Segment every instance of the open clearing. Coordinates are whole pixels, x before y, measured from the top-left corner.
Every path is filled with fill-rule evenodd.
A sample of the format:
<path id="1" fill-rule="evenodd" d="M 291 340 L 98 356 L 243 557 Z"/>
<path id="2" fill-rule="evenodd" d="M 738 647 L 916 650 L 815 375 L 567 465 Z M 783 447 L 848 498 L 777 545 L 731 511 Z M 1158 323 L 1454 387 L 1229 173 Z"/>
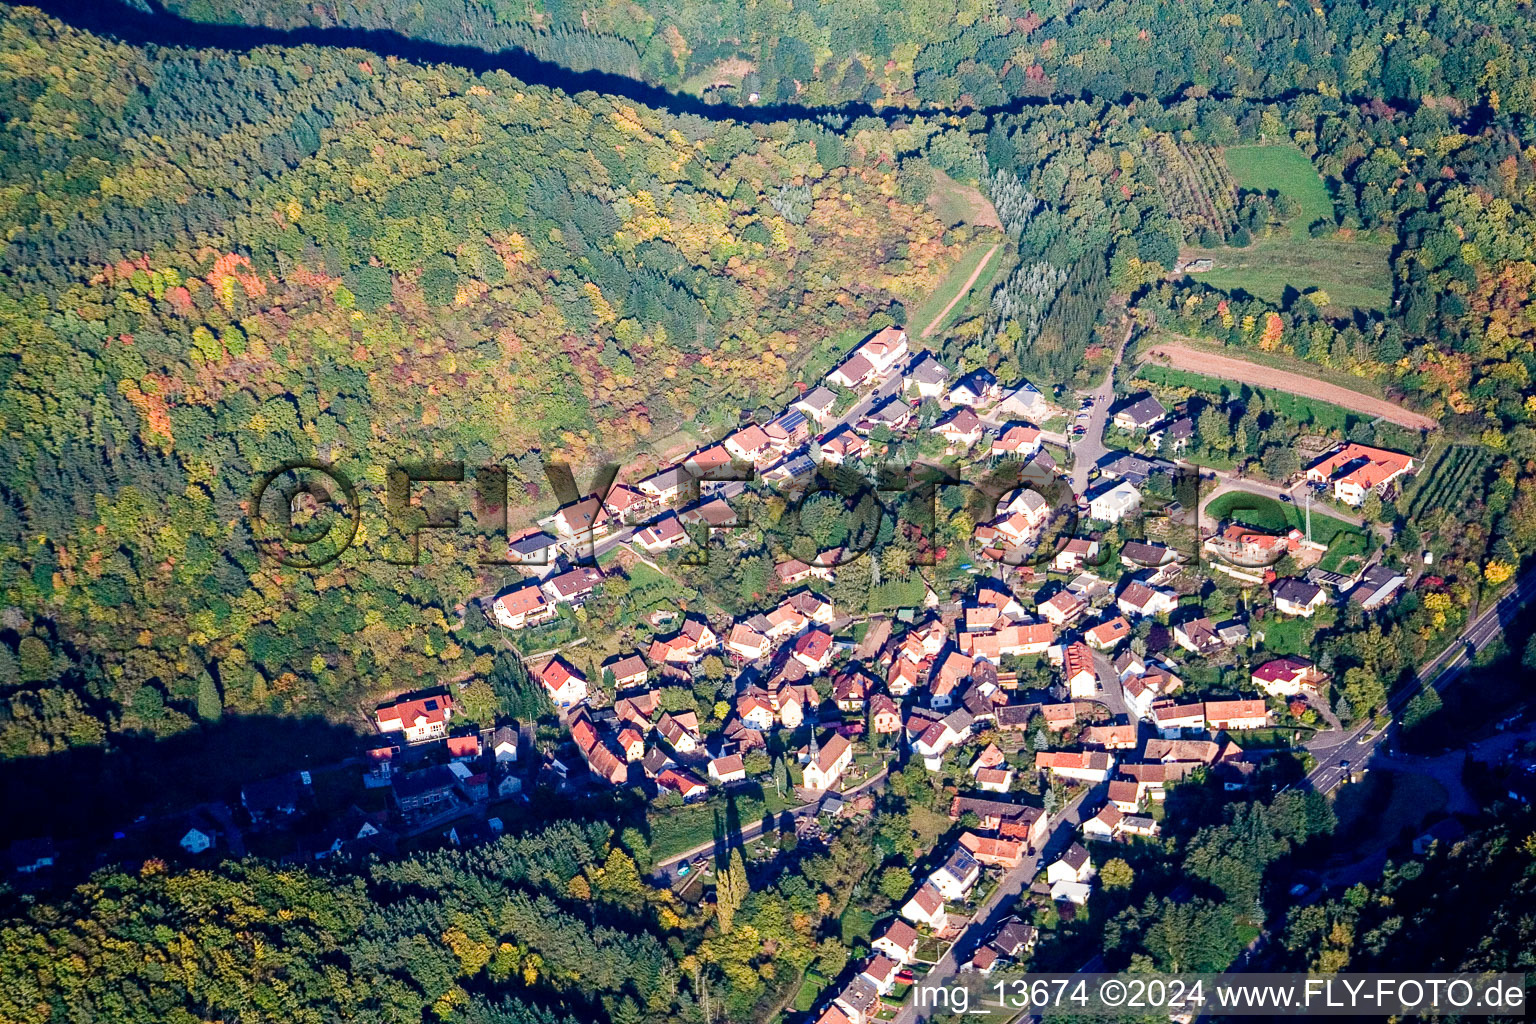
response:
<path id="1" fill-rule="evenodd" d="M 1257 239 L 1249 247 L 1190 248 L 1183 253 L 1184 258 L 1210 258 L 1216 269 L 1200 274 L 1199 279 L 1224 290 L 1243 291 L 1277 305 L 1285 300 L 1287 287 L 1301 293 L 1317 287 L 1327 292 L 1335 308 L 1387 308 L 1391 299 L 1390 243 L 1366 235 L 1342 232 L 1323 238 L 1311 238 L 1307 228 L 1318 219 L 1334 219 L 1333 204 L 1321 177 L 1303 152 L 1289 145 L 1258 145 L 1225 149 L 1226 164 L 1240 188 L 1284 193 L 1299 202 L 1302 211 L 1272 236 Z"/>
<path id="2" fill-rule="evenodd" d="M 1001 222 L 993 205 L 977 187 L 960 184 L 941 170 L 934 168 L 932 189 L 927 200 L 929 206 L 948 228 L 961 223 L 966 223 L 982 227 L 1001 228 Z"/>
<path id="3" fill-rule="evenodd" d="M 1289 392 L 1337 405 L 1413 429 L 1435 429 L 1438 425 L 1434 419 L 1386 400 L 1298 374 L 1256 364 L 1228 356 L 1202 351 L 1179 344 L 1159 343 L 1145 351 L 1146 359 L 1174 367 L 1253 386 Z"/>

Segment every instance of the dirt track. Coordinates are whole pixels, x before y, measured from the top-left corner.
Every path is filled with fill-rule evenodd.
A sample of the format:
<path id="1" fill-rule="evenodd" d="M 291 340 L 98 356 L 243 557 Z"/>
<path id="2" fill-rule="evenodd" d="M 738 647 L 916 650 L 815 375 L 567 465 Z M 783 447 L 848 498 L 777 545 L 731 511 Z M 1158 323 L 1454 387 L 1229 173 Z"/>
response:
<path id="1" fill-rule="evenodd" d="M 1428 416 L 1408 410 L 1392 402 L 1302 375 L 1176 344 L 1163 343 L 1150 348 L 1145 354 L 1147 361 L 1252 386 L 1271 388 L 1316 399 L 1381 418 L 1414 429 L 1436 429 L 1439 423 Z"/>
<path id="2" fill-rule="evenodd" d="M 988 265 L 998 250 L 999 245 L 994 244 L 983 257 L 962 287 L 946 306 L 934 317 L 921 333 L 921 337 L 926 338 L 934 334 L 956 304 L 968 295 L 976 281 Z"/>

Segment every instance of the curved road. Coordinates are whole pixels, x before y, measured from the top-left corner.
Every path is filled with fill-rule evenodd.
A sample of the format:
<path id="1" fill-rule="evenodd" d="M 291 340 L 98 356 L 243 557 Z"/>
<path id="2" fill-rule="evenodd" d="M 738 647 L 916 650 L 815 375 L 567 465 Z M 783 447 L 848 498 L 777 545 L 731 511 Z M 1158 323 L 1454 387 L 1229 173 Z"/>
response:
<path id="1" fill-rule="evenodd" d="M 1493 641 L 1524 604 L 1536 596 L 1536 567 L 1518 578 L 1514 587 L 1490 608 L 1483 612 L 1465 628 L 1458 639 L 1420 670 L 1418 678 L 1437 690 L 1442 690 L 1457 679 L 1472 660 L 1472 655 Z M 1305 780 L 1318 790 L 1327 793 L 1341 785 L 1352 772 L 1370 760 L 1392 726 L 1373 733 L 1366 721 L 1332 743 L 1308 748 L 1318 759 L 1318 764 Z M 1400 689 L 1388 702 L 1385 712 L 1393 719 L 1420 691 L 1419 687 L 1407 686 Z M 1339 767 L 1339 762 L 1345 760 L 1351 762 L 1348 770 Z"/>

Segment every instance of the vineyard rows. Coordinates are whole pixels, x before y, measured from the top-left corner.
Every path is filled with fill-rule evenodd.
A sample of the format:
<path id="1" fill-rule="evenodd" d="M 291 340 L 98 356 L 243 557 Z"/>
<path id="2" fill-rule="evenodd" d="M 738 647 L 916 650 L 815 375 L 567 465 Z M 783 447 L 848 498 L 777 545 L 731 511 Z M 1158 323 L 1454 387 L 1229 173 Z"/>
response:
<path id="1" fill-rule="evenodd" d="M 1489 451 L 1477 446 L 1455 445 L 1447 448 L 1426 475 L 1426 479 L 1413 498 L 1410 517 L 1418 517 L 1431 508 L 1459 509 L 1475 496 L 1480 497 L 1483 491 L 1481 474 L 1488 461 Z"/>
<path id="2" fill-rule="evenodd" d="M 1170 135 L 1160 135 L 1152 148 L 1159 185 L 1172 215 L 1180 221 L 1191 236 L 1206 228 L 1225 239 L 1235 227 L 1237 214 L 1237 190 L 1219 150 L 1205 145 L 1176 143 Z"/>

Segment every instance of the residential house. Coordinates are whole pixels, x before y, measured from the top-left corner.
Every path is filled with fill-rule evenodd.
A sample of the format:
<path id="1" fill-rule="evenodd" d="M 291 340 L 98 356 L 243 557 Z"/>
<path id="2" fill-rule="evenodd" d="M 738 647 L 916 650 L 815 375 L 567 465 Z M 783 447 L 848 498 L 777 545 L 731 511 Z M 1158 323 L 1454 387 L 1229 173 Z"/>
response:
<path id="1" fill-rule="evenodd" d="M 870 363 L 876 376 L 884 376 L 909 355 L 908 337 L 904 329 L 898 326 L 891 326 L 878 331 L 858 348 L 857 353 Z"/>
<path id="2" fill-rule="evenodd" d="M 852 762 L 853 746 L 848 737 L 834 733 L 825 744 L 819 744 L 813 734 L 808 760 L 803 769 L 803 785 L 805 789 L 818 792 L 827 790 L 836 783 Z"/>
<path id="3" fill-rule="evenodd" d="M 892 396 L 868 413 L 865 422 L 870 428 L 882 426 L 892 431 L 903 431 L 910 423 L 914 415 L 913 408 L 900 399 Z"/>
<path id="4" fill-rule="evenodd" d="M 872 728 L 875 733 L 882 735 L 898 733 L 901 729 L 900 708 L 891 697 L 885 694 L 874 694 L 869 700 L 869 710 Z"/>
<path id="5" fill-rule="evenodd" d="M 682 465 L 675 465 L 664 468 L 653 475 L 640 481 L 637 486 L 641 493 L 658 502 L 669 502 L 697 494 L 696 478 Z"/>
<path id="6" fill-rule="evenodd" d="M 627 522 L 639 512 L 651 505 L 651 499 L 641 492 L 624 484 L 615 484 L 602 500 L 610 515 L 617 518 L 622 522 Z"/>
<path id="7" fill-rule="evenodd" d="M 817 386 L 806 393 L 792 405 L 793 409 L 798 410 L 815 422 L 824 426 L 834 418 L 832 410 L 836 401 L 836 394 L 826 387 Z"/>
<path id="8" fill-rule="evenodd" d="M 1297 577 L 1285 577 L 1275 582 L 1272 592 L 1276 609 L 1281 613 L 1294 616 L 1311 617 L 1315 610 L 1326 603 L 1326 595 L 1321 587 Z"/>
<path id="9" fill-rule="evenodd" d="M 548 662 L 537 674 L 552 702 L 562 709 L 567 709 L 586 701 L 588 694 L 588 686 L 586 678 L 568 662 L 558 655 Z"/>
<path id="10" fill-rule="evenodd" d="M 1053 751 L 1055 752 L 1036 752 L 1036 768 L 1060 777 L 1093 783 L 1106 781 L 1114 770 L 1115 760 L 1110 753 L 1103 751 Z"/>
<path id="11" fill-rule="evenodd" d="M 1254 669 L 1251 676 L 1253 684 L 1271 697 L 1286 697 L 1298 695 L 1304 690 L 1315 691 L 1323 677 L 1311 662 L 1294 655 L 1288 655 L 1265 662 Z"/>
<path id="12" fill-rule="evenodd" d="M 871 687 L 871 680 L 860 670 L 852 670 L 843 672 L 833 683 L 832 698 L 837 707 L 844 712 L 853 713 L 863 710 Z"/>
<path id="13" fill-rule="evenodd" d="M 619 721 L 631 724 L 643 732 L 648 732 L 651 727 L 651 720 L 659 708 L 660 696 L 656 689 L 631 693 L 614 701 L 614 714 Z"/>
<path id="14" fill-rule="evenodd" d="M 722 498 L 713 498 L 693 506 L 679 514 L 679 519 L 686 525 L 702 524 L 712 529 L 735 527 L 738 522 L 735 510 Z"/>
<path id="15" fill-rule="evenodd" d="M 798 409 L 790 408 L 764 426 L 764 430 L 768 437 L 771 447 L 780 452 L 788 452 L 808 440 L 810 433 L 806 415 Z"/>
<path id="16" fill-rule="evenodd" d="M 557 604 L 571 604 L 579 607 L 594 591 L 604 578 L 603 573 L 594 566 L 579 566 L 551 577 L 544 582 L 543 588 L 547 596 Z"/>
<path id="17" fill-rule="evenodd" d="M 688 544 L 690 539 L 681 521 L 674 513 L 670 512 L 644 526 L 634 534 L 634 541 L 648 553 L 655 554 Z"/>
<path id="18" fill-rule="evenodd" d="M 880 995 L 888 995 L 893 990 L 900 967 L 897 961 L 881 953 L 876 953 L 865 965 L 858 976 L 872 984 Z"/>
<path id="19" fill-rule="evenodd" d="M 762 732 L 771 730 L 776 723 L 776 713 L 769 700 L 765 697 L 750 692 L 737 697 L 736 710 L 741 721 L 747 728 Z"/>
<path id="20" fill-rule="evenodd" d="M 924 759 L 925 767 L 933 771 L 940 770 L 942 755 L 955 744 L 962 742 L 970 736 L 974 720 L 968 711 L 961 708 L 939 720 L 927 725 L 912 745 L 914 751 Z"/>
<path id="21" fill-rule="evenodd" d="M 404 773 L 395 776 L 391 793 L 396 808 L 401 815 L 408 818 L 427 819 L 459 806 L 465 802 L 459 791 L 461 776 L 448 766 L 434 765 L 414 772 Z"/>
<path id="22" fill-rule="evenodd" d="M 1180 739 L 1149 739 L 1144 747 L 1142 756 L 1145 762 L 1165 763 L 1192 762 L 1209 765 L 1215 762 L 1221 749 L 1215 742 L 1208 740 Z"/>
<path id="23" fill-rule="evenodd" d="M 649 670 L 644 660 L 636 653 L 612 657 L 603 663 L 605 677 L 612 675 L 611 685 L 616 692 L 620 692 L 645 685 L 649 676 Z"/>
<path id="24" fill-rule="evenodd" d="M 989 403 L 1001 397 L 1001 391 L 995 376 L 989 371 L 983 368 L 979 368 L 962 377 L 951 389 L 948 398 L 953 405 L 975 407 Z"/>
<path id="25" fill-rule="evenodd" d="M 983 426 L 978 416 L 969 408 L 962 406 L 952 410 L 933 427 L 934 432 L 940 435 L 952 446 L 970 447 L 980 441 L 983 431 Z"/>
<path id="26" fill-rule="evenodd" d="M 1180 738 L 1186 730 L 1200 731 L 1205 727 L 1205 709 L 1203 704 L 1177 705 L 1170 702 L 1154 704 L 1151 709 L 1151 718 L 1161 737 L 1167 739 Z"/>
<path id="27" fill-rule="evenodd" d="M 768 637 L 745 624 L 739 622 L 734 624 L 725 644 L 727 651 L 747 661 L 754 661 L 766 656 L 770 648 L 770 642 Z"/>
<path id="28" fill-rule="evenodd" d="M 1206 617 L 1202 616 L 1176 624 L 1173 628 L 1173 638 L 1179 646 L 1192 653 L 1207 656 L 1215 654 L 1225 649 L 1225 644 L 1218 634 L 1213 623 Z"/>
<path id="29" fill-rule="evenodd" d="M 844 424 L 819 442 L 820 451 L 823 460 L 834 465 L 839 465 L 851 459 L 861 458 L 868 453 L 869 447 L 867 441 Z"/>
<path id="30" fill-rule="evenodd" d="M 519 629 L 549 621 L 557 615 L 557 608 L 555 604 L 547 600 L 538 582 L 529 582 L 499 594 L 493 601 L 493 613 L 498 623 L 507 629 Z"/>
<path id="31" fill-rule="evenodd" d="M 1095 871 L 1089 851 L 1079 843 L 1073 842 L 1059 858 L 1047 867 L 1047 880 L 1052 883 L 1063 881 L 1085 883 L 1094 876 Z"/>
<path id="32" fill-rule="evenodd" d="M 846 1013 L 852 1024 L 870 1024 L 881 1005 L 879 990 L 869 981 L 861 976 L 850 980 L 834 998 L 835 1005 Z"/>
<path id="33" fill-rule="evenodd" d="M 1074 573 L 1080 571 L 1086 562 L 1097 558 L 1099 553 L 1099 542 L 1080 538 L 1069 539 L 1055 555 L 1052 565 L 1053 570 L 1065 573 Z"/>
<path id="34" fill-rule="evenodd" d="M 672 767 L 662 769 L 656 777 L 658 788 L 677 792 L 685 802 L 693 802 L 706 798 L 708 794 L 708 785 L 687 769 Z"/>
<path id="35" fill-rule="evenodd" d="M 509 539 L 508 556 L 510 561 L 524 565 L 544 566 L 554 561 L 557 554 L 557 540 L 537 528 L 530 528 Z"/>
<path id="36" fill-rule="evenodd" d="M 681 756 L 695 752 L 699 746 L 699 736 L 696 712 L 680 712 L 676 714 L 664 713 L 656 724 L 658 733 L 674 752 Z"/>
<path id="37" fill-rule="evenodd" d="M 1129 623 L 1123 616 L 1116 616 L 1085 631 L 1085 639 L 1089 646 L 1102 651 L 1111 651 L 1121 642 L 1129 637 L 1131 630 Z"/>
<path id="38" fill-rule="evenodd" d="M 1049 599 L 1038 605 L 1038 611 L 1051 625 L 1060 628 L 1076 620 L 1088 609 L 1088 602 L 1067 590 L 1061 590 Z"/>
<path id="39" fill-rule="evenodd" d="M 1075 725 L 1077 716 L 1077 708 L 1075 702 L 1070 701 L 1065 703 L 1044 705 L 1040 706 L 1039 712 L 1049 732 L 1060 732 L 1068 730 Z"/>
<path id="40" fill-rule="evenodd" d="M 924 926 L 936 930 L 942 930 L 947 924 L 947 915 L 942 894 L 931 884 L 924 881 L 900 911 L 902 917 L 916 925 Z"/>
<path id="41" fill-rule="evenodd" d="M 1109 804 L 1125 814 L 1135 813 L 1139 809 L 1141 802 L 1141 792 L 1136 779 L 1116 779 L 1110 781 L 1107 788 L 1106 795 Z"/>
<path id="42" fill-rule="evenodd" d="M 1153 430 L 1148 437 L 1149 443 L 1153 449 L 1164 455 L 1175 455 L 1187 449 L 1194 435 L 1195 427 L 1194 420 L 1188 416 L 1180 416 L 1166 425 Z"/>
<path id="43" fill-rule="evenodd" d="M 1271 715 L 1263 699 L 1242 699 L 1241 700 L 1207 701 L 1204 705 L 1205 725 L 1212 731 L 1220 730 L 1235 731 L 1263 728 L 1271 724 Z"/>
<path id="44" fill-rule="evenodd" d="M 962 847 L 957 847 L 943 863 L 927 877 L 927 884 L 931 885 L 947 900 L 963 900 L 974 886 L 980 876 L 980 864 Z"/>
<path id="45" fill-rule="evenodd" d="M 904 966 L 914 961 L 919 939 L 917 931 L 905 921 L 897 918 L 889 922 L 885 929 L 871 943 L 872 948 L 888 956 Z"/>
<path id="46" fill-rule="evenodd" d="M 1086 819 L 1082 824 L 1081 829 L 1085 839 L 1111 839 L 1118 834 L 1124 814 L 1114 803 L 1108 802 L 1092 818 Z"/>
<path id="47" fill-rule="evenodd" d="M 554 521 L 558 535 L 562 540 L 587 542 L 608 532 L 612 518 L 599 497 L 592 495 L 562 508 L 556 513 Z"/>
<path id="48" fill-rule="evenodd" d="M 786 586 L 792 585 L 813 578 L 832 583 L 836 576 L 832 567 L 806 563 L 795 559 L 790 559 L 775 565 L 775 571 L 781 583 Z"/>
<path id="49" fill-rule="evenodd" d="M 200 811 L 193 811 L 182 824 L 184 830 L 177 844 L 185 851 L 194 856 L 205 852 L 216 844 L 219 831 L 217 825 L 210 816 Z"/>
<path id="50" fill-rule="evenodd" d="M 519 746 L 519 732 L 515 725 L 504 725 L 499 727 L 493 732 L 491 743 L 492 756 L 498 764 L 512 764 L 518 760 Z"/>
<path id="51" fill-rule="evenodd" d="M 921 398 L 937 399 L 942 397 L 951 375 L 949 370 L 930 354 L 924 353 L 913 361 L 903 375 L 903 389 L 909 391 L 914 391 Z"/>
<path id="52" fill-rule="evenodd" d="M 710 760 L 707 770 L 709 777 L 722 784 L 726 784 L 745 780 L 747 775 L 742 757 L 737 754 L 731 754 Z"/>
<path id="53" fill-rule="evenodd" d="M 832 635 L 824 629 L 814 628 L 801 635 L 795 642 L 791 650 L 791 656 L 813 674 L 819 674 L 827 668 L 833 657 Z"/>
<path id="54" fill-rule="evenodd" d="M 784 728 L 792 730 L 799 728 L 808 715 L 816 710 L 820 704 L 820 698 L 813 686 L 809 685 L 793 686 L 782 687 L 778 694 L 778 710 L 779 722 Z"/>
<path id="55" fill-rule="evenodd" d="M 1098 681 L 1092 652 L 1083 642 L 1074 642 L 1065 646 L 1063 653 L 1063 680 L 1067 687 L 1070 695 L 1074 699 L 1093 699 L 1098 691 Z"/>
<path id="56" fill-rule="evenodd" d="M 1142 582 L 1133 580 L 1126 585 L 1117 599 L 1117 607 L 1127 616 L 1133 618 L 1142 618 L 1169 614 L 1178 608 L 1178 595 L 1171 591 L 1154 588 Z"/>
<path id="57" fill-rule="evenodd" d="M 993 456 L 1004 456 L 1016 458 L 1029 458 L 1041 449 L 1041 431 L 1035 426 L 1025 423 L 1011 423 L 1001 430 L 992 445 L 990 451 Z"/>
<path id="58" fill-rule="evenodd" d="M 447 737 L 445 746 L 450 759 L 454 761 L 471 762 L 479 759 L 482 753 L 480 737 L 477 732 Z"/>
<path id="59" fill-rule="evenodd" d="M 1413 458 L 1404 454 L 1350 442 L 1307 468 L 1306 477 L 1309 482 L 1331 483 L 1336 499 L 1353 506 L 1362 505 L 1367 494 L 1383 491 L 1400 478 L 1414 470 L 1415 464 Z"/>
<path id="60" fill-rule="evenodd" d="M 783 603 L 794 609 L 807 620 L 829 627 L 837 618 L 836 609 L 830 601 L 809 590 L 800 590 L 787 597 Z"/>
<path id="61" fill-rule="evenodd" d="M 1049 819 L 1041 808 L 1032 806 L 983 798 L 955 796 L 951 801 L 948 814 L 952 821 L 957 821 L 966 813 L 974 813 L 978 820 L 978 828 L 984 831 L 996 831 L 999 837 L 1026 841 L 1032 849 L 1038 849 L 1047 840 L 1049 833 Z"/>
<path id="62" fill-rule="evenodd" d="M 1138 729 L 1134 723 L 1090 726 L 1084 730 L 1081 738 L 1083 743 L 1109 750 L 1134 750 L 1138 744 Z"/>
<path id="63" fill-rule="evenodd" d="M 951 650 L 937 662 L 930 681 L 929 696 L 929 705 L 937 710 L 953 706 L 955 698 L 963 682 L 970 678 L 975 668 L 974 660 L 956 650 Z"/>
<path id="64" fill-rule="evenodd" d="M 720 644 L 719 637 L 703 619 L 688 617 L 677 634 L 664 640 L 653 640 L 648 656 L 654 663 L 691 663 Z"/>
<path id="65" fill-rule="evenodd" d="M 732 458 L 723 445 L 716 444 L 694 453 L 687 457 L 683 464 L 697 480 L 712 480 L 731 479 L 735 477 L 735 471 L 732 465 Z"/>
<path id="66" fill-rule="evenodd" d="M 1010 916 L 988 943 L 988 948 L 994 949 L 1005 959 L 1017 962 L 1028 956 L 1034 950 L 1038 933 L 1036 929 L 1016 916 Z"/>
<path id="67" fill-rule="evenodd" d="M 760 427 L 755 424 L 749 424 L 728 437 L 724 442 L 725 449 L 734 458 L 745 462 L 756 463 L 775 452 L 769 435 Z"/>
<path id="68" fill-rule="evenodd" d="M 1167 414 L 1166 408 L 1152 395 L 1146 394 L 1127 404 L 1122 405 L 1113 415 L 1112 422 L 1119 429 L 1136 432 L 1148 430 L 1163 420 Z"/>
<path id="69" fill-rule="evenodd" d="M 1112 524 L 1118 523 L 1130 515 L 1140 507 L 1142 499 L 1139 491 L 1130 482 L 1122 481 L 1089 497 L 1089 518 Z"/>
<path id="70" fill-rule="evenodd" d="M 1367 569 L 1362 575 L 1357 585 L 1348 592 L 1348 599 L 1365 611 L 1373 611 L 1386 606 L 1397 592 L 1406 582 L 1405 576 L 1378 563 Z"/>
<path id="71" fill-rule="evenodd" d="M 994 411 L 997 416 L 1018 417 L 1036 422 L 1042 422 L 1049 419 L 1052 411 L 1049 403 L 1035 386 L 1026 381 L 1002 395 Z"/>
<path id="72" fill-rule="evenodd" d="M 1137 541 L 1127 541 L 1121 546 L 1120 561 L 1123 566 L 1134 571 L 1139 569 L 1158 568 L 1174 563 L 1178 558 L 1177 553 L 1167 546 Z"/>
<path id="73" fill-rule="evenodd" d="M 959 843 L 978 863 L 991 866 L 997 866 L 1010 869 L 1018 866 L 1024 855 L 1027 843 L 1020 839 L 1009 839 L 983 836 L 971 831 L 966 831 L 959 837 Z"/>
<path id="74" fill-rule="evenodd" d="M 376 712 L 376 723 L 380 733 L 401 732 L 407 742 L 416 743 L 442 738 L 447 735 L 448 724 L 455 710 L 449 695 L 439 693 L 399 699 L 390 704 L 379 707 Z"/>
<path id="75" fill-rule="evenodd" d="M 633 726 L 626 726 L 619 731 L 616 740 L 617 747 L 627 762 L 637 762 L 643 759 L 645 752 L 645 743 L 644 736 L 641 731 Z"/>

